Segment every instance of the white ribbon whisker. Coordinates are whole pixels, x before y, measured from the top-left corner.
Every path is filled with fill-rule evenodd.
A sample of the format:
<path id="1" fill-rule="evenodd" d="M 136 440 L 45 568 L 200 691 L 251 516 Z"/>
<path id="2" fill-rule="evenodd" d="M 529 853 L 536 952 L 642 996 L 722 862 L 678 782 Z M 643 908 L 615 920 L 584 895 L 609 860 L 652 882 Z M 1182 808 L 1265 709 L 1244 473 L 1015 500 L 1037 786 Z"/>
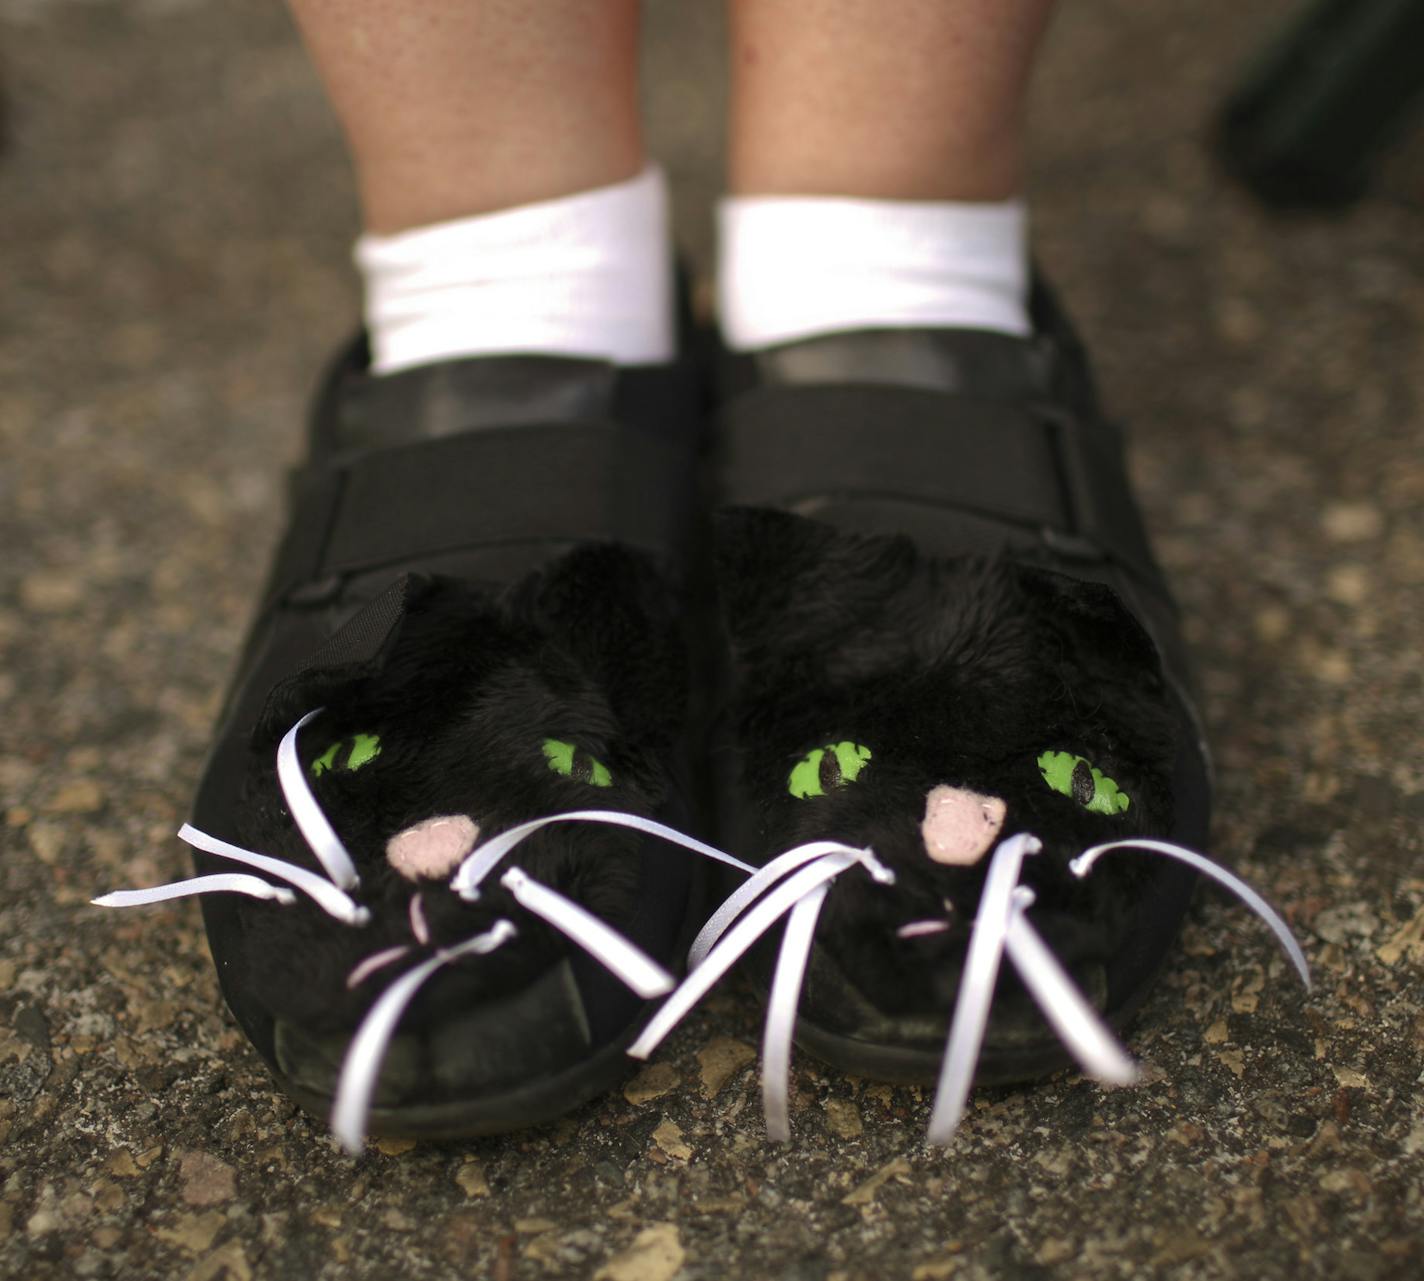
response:
<path id="1" fill-rule="evenodd" d="M 251 851 L 209 835 L 185 823 L 178 833 L 179 838 L 191 846 L 209 854 L 241 863 L 285 881 L 310 897 L 327 913 L 346 924 L 357 926 L 367 924 L 371 913 L 330 881 L 303 867 L 266 855 Z"/>
<path id="2" fill-rule="evenodd" d="M 768 1136 L 781 1142 L 790 1138 L 789 1109 L 790 1061 L 798 1003 L 818 918 L 832 880 L 850 867 L 861 866 L 880 884 L 894 883 L 894 874 L 868 850 L 822 839 L 788 850 L 758 869 L 719 906 L 700 931 L 689 952 L 690 973 L 653 1017 L 627 1053 L 644 1060 L 712 987 L 780 918 L 789 914 L 773 971 L 763 1039 L 762 1089 Z"/>
<path id="3" fill-rule="evenodd" d="M 1139 1078 L 1138 1068 L 1029 921 L 1025 913 L 1034 900 L 1033 891 L 1021 885 L 1015 892 L 1013 909 L 1005 936 L 1005 949 L 1033 1000 L 1087 1075 L 1107 1083 L 1122 1086 L 1134 1084 Z"/>
<path id="4" fill-rule="evenodd" d="M 318 708 L 302 716 L 281 739 L 277 755 L 277 775 L 279 784 L 293 820 L 317 859 L 337 886 L 348 891 L 356 889 L 360 882 L 353 860 L 311 790 L 297 752 L 297 738 L 300 730 L 324 709 Z"/>
<path id="5" fill-rule="evenodd" d="M 1167 842 L 1148 838 L 1133 838 L 1101 844 L 1086 850 L 1070 862 L 1069 868 L 1076 877 L 1085 877 L 1099 858 L 1115 850 L 1134 849 L 1158 853 L 1183 863 L 1211 879 L 1234 894 L 1262 919 L 1275 936 L 1290 960 L 1307 990 L 1312 986 L 1308 963 L 1290 928 L 1266 900 L 1241 878 L 1208 858 L 1187 848 Z"/>
<path id="6" fill-rule="evenodd" d="M 789 877 L 770 891 L 734 925 L 666 1000 L 628 1051 L 631 1057 L 645 1059 L 677 1024 L 751 946 L 782 916 L 809 892 L 856 863 L 858 852 L 847 848 L 846 852 L 827 854 Z"/>
<path id="7" fill-rule="evenodd" d="M 743 955 L 782 917 L 788 915 L 772 976 L 763 1038 L 762 1089 L 768 1136 L 775 1141 L 789 1140 L 790 1060 L 800 994 L 814 939 L 815 928 L 832 880 L 851 867 L 861 866 L 880 884 L 894 883 L 894 875 L 870 851 L 833 841 L 815 841 L 785 852 L 759 870 L 721 905 L 701 931 L 690 952 L 691 972 L 649 1023 L 628 1052 L 634 1058 L 645 1059 L 687 1013 Z"/>
<path id="8" fill-rule="evenodd" d="M 647 1000 L 663 995 L 674 987 L 675 981 L 669 973 L 629 940 L 578 903 L 528 876 L 522 869 L 511 867 L 501 878 L 501 882 L 522 906 L 545 921 L 582 947 L 640 996 Z"/>
<path id="9" fill-rule="evenodd" d="M 1014 895 L 1024 858 L 1041 850 L 1041 842 L 1024 832 L 1000 842 L 991 856 L 989 870 L 973 925 L 939 1077 L 926 1141 L 940 1146 L 948 1143 L 962 1118 L 986 1028 L 1009 925 L 1014 909 Z"/>
<path id="10" fill-rule="evenodd" d="M 830 888 L 828 880 L 816 886 L 797 901 L 789 913 L 777 959 L 768 1000 L 762 1059 L 762 1083 L 763 1109 L 768 1137 L 774 1141 L 790 1141 L 789 1097 L 790 1091 L 790 1064 L 797 1008 L 819 914 Z"/>
<path id="11" fill-rule="evenodd" d="M 987 1023 L 1001 958 L 1006 951 L 1025 986 L 1051 1026 L 1087 1074 L 1111 1084 L 1130 1084 L 1138 1078 L 1138 1069 L 1027 918 L 1034 899 L 1033 890 L 1017 884 L 1024 855 L 1040 848 L 1034 837 L 1020 836 L 1000 844 L 994 853 L 976 916 L 927 1137 L 930 1143 L 947 1144 L 961 1120 Z M 1163 854 L 1189 866 L 1230 890 L 1265 921 L 1281 944 L 1308 989 L 1311 983 L 1305 957 L 1286 923 L 1249 884 L 1205 856 L 1177 845 L 1149 838 L 1130 838 L 1089 848 L 1067 865 L 1075 877 L 1084 878 L 1103 854 L 1124 848 Z"/>
<path id="12" fill-rule="evenodd" d="M 490 953 L 516 934 L 516 928 L 507 920 L 499 920 L 487 931 L 450 948 L 443 949 L 390 984 L 371 1007 L 348 1047 L 335 1093 L 330 1124 L 339 1145 L 355 1156 L 362 1150 L 366 1121 L 382 1063 L 398 1022 L 420 987 L 439 969 L 468 955 Z"/>
<path id="13" fill-rule="evenodd" d="M 895 879 L 893 872 L 877 860 L 872 851 L 850 846 L 834 840 L 817 840 L 793 848 L 776 857 L 760 868 L 720 904 L 700 930 L 689 950 L 688 963 L 694 968 L 701 963 L 722 934 L 759 898 L 773 885 L 783 880 L 798 868 L 828 854 L 852 853 L 874 880 L 881 884 L 893 884 Z"/>
<path id="14" fill-rule="evenodd" d="M 587 822 L 627 828 L 663 839 L 748 873 L 755 871 L 752 866 L 719 849 L 659 822 L 621 811 L 597 810 L 579 810 L 549 816 L 523 823 L 481 841 L 461 864 L 450 881 L 450 888 L 469 902 L 479 898 L 479 886 L 496 865 L 515 847 L 534 833 L 552 824 L 566 822 Z"/>
<path id="15" fill-rule="evenodd" d="M 212 892 L 233 892 L 286 905 L 294 904 L 296 897 L 295 891 L 282 886 L 275 886 L 262 878 L 240 873 L 217 873 L 143 889 L 115 891 L 91 900 L 92 905 L 107 907 L 133 907 Z"/>
<path id="16" fill-rule="evenodd" d="M 349 990 L 358 986 L 373 973 L 399 959 L 412 950 L 410 945 L 395 945 L 368 956 L 355 966 L 347 977 L 346 986 Z"/>

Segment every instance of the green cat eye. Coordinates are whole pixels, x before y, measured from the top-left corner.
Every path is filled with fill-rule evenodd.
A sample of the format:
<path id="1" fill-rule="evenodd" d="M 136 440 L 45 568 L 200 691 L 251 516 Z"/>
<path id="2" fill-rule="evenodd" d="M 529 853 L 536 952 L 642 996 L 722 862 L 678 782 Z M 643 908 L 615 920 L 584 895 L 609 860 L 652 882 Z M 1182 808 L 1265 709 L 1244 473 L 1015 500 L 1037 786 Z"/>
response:
<path id="1" fill-rule="evenodd" d="M 574 744 L 551 738 L 543 741 L 542 750 L 550 770 L 562 776 L 603 788 L 612 786 L 612 775 L 605 765 Z"/>
<path id="2" fill-rule="evenodd" d="M 838 788 L 856 780 L 872 757 L 871 748 L 848 741 L 844 741 L 811 750 L 791 771 L 788 781 L 789 793 L 800 800 L 823 795 L 829 789 Z"/>
<path id="3" fill-rule="evenodd" d="M 358 770 L 381 753 L 380 739 L 376 735 L 357 733 L 349 741 L 349 751 L 342 764 L 342 753 L 348 744 L 348 740 L 338 740 L 330 745 L 323 754 L 312 761 L 311 770 L 314 777 L 319 777 L 326 772 L 341 769 L 352 771 Z"/>
<path id="4" fill-rule="evenodd" d="M 1037 763 L 1044 779 L 1053 790 L 1071 798 L 1090 812 L 1113 816 L 1126 812 L 1131 804 L 1127 794 L 1119 789 L 1117 783 L 1081 757 L 1070 753 L 1049 751 L 1038 757 Z"/>

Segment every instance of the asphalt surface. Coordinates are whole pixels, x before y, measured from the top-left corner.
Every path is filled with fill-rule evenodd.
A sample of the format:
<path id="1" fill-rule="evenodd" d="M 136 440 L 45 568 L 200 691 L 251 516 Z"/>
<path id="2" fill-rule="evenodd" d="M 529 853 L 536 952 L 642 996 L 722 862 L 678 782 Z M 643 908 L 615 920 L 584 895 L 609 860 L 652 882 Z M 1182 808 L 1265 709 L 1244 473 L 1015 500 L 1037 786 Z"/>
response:
<path id="1" fill-rule="evenodd" d="M 320 361 L 355 318 L 352 188 L 336 130 L 281 8 L 187 0 L 0 0 L 0 442 L 0 1274 L 17 1277 L 587 1277 L 640 1281 L 1117 1277 L 1416 1278 L 1424 1269 L 1424 865 L 1421 861 L 1424 586 L 1424 148 L 1417 137 L 1385 168 L 1372 199 L 1338 219 L 1269 217 L 1217 173 L 1202 141 L 1213 104 L 1289 4 L 1094 0 L 1064 7 L 1034 94 L 1036 246 L 1086 328 L 1114 410 L 1133 427 L 1133 462 L 1155 535 L 1188 615 L 1220 777 L 1214 846 L 1287 913 L 1315 967 L 1316 989 L 1303 996 L 1264 930 L 1226 900 L 1204 894 L 1130 1041 L 1146 1068 L 1140 1087 L 1109 1092 L 1068 1072 L 1032 1088 L 980 1092 L 953 1148 L 924 1146 L 925 1093 L 841 1076 L 799 1056 L 791 1146 L 768 1145 L 758 1109 L 755 1003 L 733 984 L 686 1025 L 627 1087 L 541 1131 L 446 1146 L 384 1141 L 355 1161 L 279 1094 L 220 1004 L 195 905 L 109 915 L 86 905 L 92 893 L 182 876 L 181 822 L 222 686 L 281 520 L 282 467 L 298 453 L 304 398 Z M 649 109 L 654 143 L 671 174 L 686 244 L 705 273 L 721 140 L 720 38 L 714 5 L 650 5 Z"/>

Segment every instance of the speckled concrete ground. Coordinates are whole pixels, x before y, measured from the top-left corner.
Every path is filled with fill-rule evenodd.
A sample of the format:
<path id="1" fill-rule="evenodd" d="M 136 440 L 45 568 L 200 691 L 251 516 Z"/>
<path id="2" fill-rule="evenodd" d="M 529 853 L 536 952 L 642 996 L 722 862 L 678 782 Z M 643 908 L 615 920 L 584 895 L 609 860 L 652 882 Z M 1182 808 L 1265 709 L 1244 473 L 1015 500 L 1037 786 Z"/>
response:
<path id="1" fill-rule="evenodd" d="M 1204 897 L 1131 1043 L 1148 1065 L 1142 1087 L 1110 1094 L 1069 1074 L 1032 1089 L 981 1094 L 951 1151 L 923 1147 L 926 1097 L 798 1063 L 794 1146 L 768 1147 L 757 1110 L 754 1011 L 735 988 L 697 1017 L 629 1087 L 543 1131 L 448 1147 L 385 1142 L 353 1162 L 277 1093 L 219 1004 L 194 906 L 109 915 L 84 905 L 93 891 L 181 875 L 186 859 L 172 834 L 184 811 L 220 686 L 278 526 L 281 464 L 295 455 L 308 379 L 354 316 L 351 186 L 334 130 L 280 8 L 181 0 L 0 0 L 6 140 L 0 159 L 0 648 L 0 840 L 0 1274 L 44 1276 L 666 1278 L 1218 1277 L 1406 1278 L 1424 1268 L 1424 868 L 1421 864 L 1424 587 L 1424 188 L 1419 144 L 1387 171 L 1377 198 L 1342 221 L 1270 221 L 1216 177 L 1198 141 L 1211 103 L 1286 2 L 1083 0 L 1064 11 L 1036 94 L 1038 243 L 1093 339 L 1114 406 L 1135 426 L 1135 462 L 1161 549 L 1189 610 L 1222 777 L 1216 847 L 1284 907 L 1308 948 L 1319 985 L 1303 998 L 1262 930 L 1220 900 Z M 705 265 L 720 130 L 715 9 L 653 4 L 652 132 L 671 169 L 689 241 Z"/>

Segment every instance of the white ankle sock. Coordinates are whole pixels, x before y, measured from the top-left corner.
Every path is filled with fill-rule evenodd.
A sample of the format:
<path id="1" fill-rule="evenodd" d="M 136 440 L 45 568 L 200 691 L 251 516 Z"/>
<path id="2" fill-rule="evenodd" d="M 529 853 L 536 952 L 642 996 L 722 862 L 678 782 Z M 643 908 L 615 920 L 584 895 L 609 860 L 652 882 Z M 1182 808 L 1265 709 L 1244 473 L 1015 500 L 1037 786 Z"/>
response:
<path id="1" fill-rule="evenodd" d="M 734 349 L 746 350 L 834 331 L 859 328 L 942 326 L 991 330 L 1019 336 L 1029 334 L 1026 212 L 1022 201 L 972 203 L 863 200 L 833 197 L 749 197 L 726 198 L 719 208 L 719 309 L 724 340 Z"/>
<path id="2" fill-rule="evenodd" d="M 525 352 L 603 358 L 622 364 L 648 364 L 670 359 L 675 347 L 672 258 L 666 185 L 661 170 L 651 167 L 630 181 L 562 198 L 418 228 L 387 236 L 362 235 L 354 253 L 365 282 L 365 309 L 374 373 L 383 374 L 422 364 L 480 354 Z"/>

